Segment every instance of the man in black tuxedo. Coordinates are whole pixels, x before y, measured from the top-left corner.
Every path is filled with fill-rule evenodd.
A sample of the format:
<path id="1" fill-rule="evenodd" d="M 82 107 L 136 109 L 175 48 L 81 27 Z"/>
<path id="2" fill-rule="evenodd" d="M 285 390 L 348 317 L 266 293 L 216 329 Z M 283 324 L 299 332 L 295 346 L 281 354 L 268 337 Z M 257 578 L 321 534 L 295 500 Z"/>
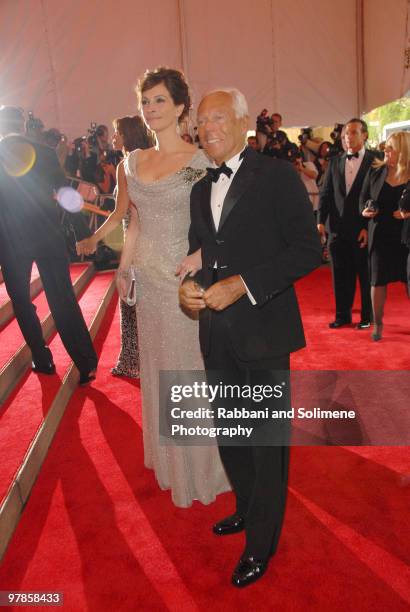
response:
<path id="1" fill-rule="evenodd" d="M 332 330 L 351 323 L 357 276 L 359 278 L 361 297 L 361 319 L 357 325 L 358 329 L 370 328 L 372 310 L 371 306 L 367 243 L 367 221 L 359 212 L 359 198 L 364 179 L 376 154 L 364 148 L 368 136 L 366 123 L 360 119 L 353 118 L 345 125 L 344 136 L 347 151 L 331 159 L 324 179 L 320 195 L 318 214 L 318 231 L 325 238 L 325 223 L 329 221 L 329 248 L 331 259 L 336 308 L 335 320 L 328 325 Z"/>
<path id="2" fill-rule="evenodd" d="M 52 316 L 64 345 L 80 373 L 80 384 L 85 384 L 94 378 L 98 360 L 86 325 L 74 293 L 69 272 L 69 262 L 53 191 L 65 184 L 66 180 L 55 153 L 50 147 L 30 141 L 22 135 L 24 127 L 24 118 L 19 108 L 3 106 L 0 110 L 0 136 L 4 136 L 0 143 L 0 263 L 6 288 L 12 302 L 15 315 L 25 340 L 32 351 L 32 367 L 34 371 L 53 375 L 55 368 L 51 353 L 44 340 L 41 325 L 30 297 L 30 280 L 33 261 L 37 265 Z M 32 153 L 32 158 L 21 172 L 10 171 L 13 153 L 17 147 Z"/>
<path id="3" fill-rule="evenodd" d="M 191 198 L 190 254 L 200 248 L 202 253 L 202 269 L 194 280 L 186 280 L 180 290 L 180 301 L 184 307 L 200 313 L 200 343 L 207 371 L 223 370 L 229 374 L 229 381 L 242 381 L 256 371 L 289 370 L 289 353 L 304 347 L 305 340 L 293 282 L 318 266 L 321 261 L 321 248 L 308 195 L 291 164 L 259 155 L 244 144 L 248 127 L 248 110 L 244 95 L 234 89 L 211 92 L 201 101 L 198 111 L 198 130 L 202 146 L 214 163 L 208 174 L 193 187 Z M 278 543 L 286 499 L 289 446 L 269 446 L 219 445 L 220 455 L 236 496 L 236 512 L 215 525 L 214 534 L 223 535 L 246 530 L 246 547 L 233 573 L 232 581 L 235 586 L 246 586 L 263 575 Z"/>

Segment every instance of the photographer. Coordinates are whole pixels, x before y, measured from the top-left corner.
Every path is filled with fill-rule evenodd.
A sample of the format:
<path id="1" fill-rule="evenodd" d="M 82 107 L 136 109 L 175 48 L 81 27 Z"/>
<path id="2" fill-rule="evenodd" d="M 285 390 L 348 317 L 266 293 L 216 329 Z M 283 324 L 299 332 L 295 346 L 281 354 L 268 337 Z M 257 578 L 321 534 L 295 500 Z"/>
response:
<path id="1" fill-rule="evenodd" d="M 30 140 L 23 135 L 24 118 L 20 109 L 13 107 L 0 107 L 0 151 L 0 260 L 5 286 L 12 302 L 15 315 L 25 340 L 32 352 L 32 368 L 36 373 L 55 374 L 55 368 L 50 350 L 45 343 L 40 322 L 30 298 L 30 280 L 33 261 L 37 265 L 46 297 L 58 332 L 66 349 L 80 372 L 80 384 L 86 384 L 94 378 L 97 365 L 97 356 L 93 348 L 91 339 L 72 287 L 66 250 L 53 193 L 65 184 L 65 176 L 52 149 L 48 146 Z M 12 166 L 20 157 L 24 166 L 17 172 Z M 24 159 L 28 155 L 31 161 L 28 165 Z"/>
<path id="2" fill-rule="evenodd" d="M 273 113 L 271 116 L 270 120 L 270 124 L 271 136 L 274 137 L 283 137 L 287 140 L 288 140 L 287 133 L 280 129 L 282 125 L 282 117 L 280 113 Z"/>
<path id="3" fill-rule="evenodd" d="M 62 168 L 65 168 L 65 166 L 69 150 L 66 136 L 61 133 L 57 128 L 51 128 L 43 133 L 43 142 L 50 147 L 55 150 L 57 156 L 59 161 Z"/>
<path id="4" fill-rule="evenodd" d="M 31 140 L 35 142 L 42 143 L 44 139 L 44 126 L 43 122 L 39 119 L 35 117 L 32 111 L 28 111 L 28 118 L 25 123 L 25 133 L 27 137 Z"/>
<path id="5" fill-rule="evenodd" d="M 313 162 L 318 172 L 318 174 L 316 178 L 316 182 L 319 188 L 319 190 L 323 182 L 324 175 L 326 171 L 329 161 L 330 155 L 331 143 L 327 141 L 323 141 L 319 146 L 316 159 Z"/>
<path id="6" fill-rule="evenodd" d="M 274 158 L 287 160 L 289 156 L 289 148 L 291 144 L 288 139 L 285 133 L 281 131 L 277 131 L 275 136 L 268 137 L 267 143 L 263 150 L 263 154 Z"/>
<path id="7" fill-rule="evenodd" d="M 333 142 L 329 148 L 328 157 L 329 159 L 343 152 L 345 149 L 343 142 L 344 125 L 339 123 L 335 123 L 334 130 L 330 133 L 330 137 Z"/>
<path id="8" fill-rule="evenodd" d="M 268 136 L 271 135 L 270 118 L 268 114 L 268 111 L 265 107 L 257 117 L 256 124 L 256 137 L 259 149 L 263 153 L 268 141 Z"/>
<path id="9" fill-rule="evenodd" d="M 75 139 L 71 147 L 71 152 L 67 157 L 65 163 L 65 169 L 70 176 L 75 176 L 79 173 L 83 180 L 97 185 L 101 193 L 112 193 L 115 187 L 116 181 L 116 174 L 115 169 L 120 160 L 121 156 L 112 151 L 109 144 L 108 135 L 108 128 L 104 125 L 96 126 L 96 123 L 91 123 L 88 136 L 83 136 Z"/>
<path id="10" fill-rule="evenodd" d="M 304 161 L 302 152 L 298 151 L 293 160 L 293 164 L 306 188 L 316 216 L 318 205 L 318 198 L 319 190 L 316 181 L 318 175 L 318 171 L 313 162 L 309 161 Z"/>
<path id="11" fill-rule="evenodd" d="M 81 176 L 85 181 L 93 183 L 97 185 L 101 193 L 112 193 L 115 187 L 116 179 L 114 156 L 110 155 L 110 151 L 107 126 L 103 125 L 95 126 L 95 124 L 91 124 L 90 134 L 87 138 L 82 140 L 81 146 L 80 163 L 79 167 Z"/>
<path id="12" fill-rule="evenodd" d="M 313 128 L 309 127 L 301 128 L 301 132 L 298 138 L 303 156 L 306 161 L 313 162 L 315 161 L 319 147 L 322 141 L 321 138 L 314 137 L 313 132 Z"/>

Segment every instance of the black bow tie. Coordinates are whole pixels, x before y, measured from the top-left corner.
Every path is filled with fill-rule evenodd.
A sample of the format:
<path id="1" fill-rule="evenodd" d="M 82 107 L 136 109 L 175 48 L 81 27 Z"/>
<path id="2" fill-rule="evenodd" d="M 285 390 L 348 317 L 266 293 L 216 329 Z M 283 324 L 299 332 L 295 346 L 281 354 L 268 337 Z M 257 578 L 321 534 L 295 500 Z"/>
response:
<path id="1" fill-rule="evenodd" d="M 347 153 L 346 156 L 348 160 L 351 160 L 353 158 L 358 158 L 359 156 L 359 152 L 354 152 L 356 153 Z"/>
<path id="2" fill-rule="evenodd" d="M 220 166 L 215 168 L 209 167 L 206 168 L 208 175 L 211 178 L 212 182 L 217 182 L 221 174 L 224 174 L 229 178 L 233 172 L 233 170 L 223 162 Z"/>

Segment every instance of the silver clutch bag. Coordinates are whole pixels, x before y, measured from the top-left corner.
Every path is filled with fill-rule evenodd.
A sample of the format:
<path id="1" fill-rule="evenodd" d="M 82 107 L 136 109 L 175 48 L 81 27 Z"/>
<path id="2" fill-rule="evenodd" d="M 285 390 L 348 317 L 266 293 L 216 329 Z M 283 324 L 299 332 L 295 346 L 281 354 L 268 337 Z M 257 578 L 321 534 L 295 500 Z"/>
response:
<path id="1" fill-rule="evenodd" d="M 131 266 L 129 272 L 129 280 L 127 293 L 125 302 L 130 306 L 135 306 L 137 301 L 136 278 L 136 271 L 134 266 Z"/>

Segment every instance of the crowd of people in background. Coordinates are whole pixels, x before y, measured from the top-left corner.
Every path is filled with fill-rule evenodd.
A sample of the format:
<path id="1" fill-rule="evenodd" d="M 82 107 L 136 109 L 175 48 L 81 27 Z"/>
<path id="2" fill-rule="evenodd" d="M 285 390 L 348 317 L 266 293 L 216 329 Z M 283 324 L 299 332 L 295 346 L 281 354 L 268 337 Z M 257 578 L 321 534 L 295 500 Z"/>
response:
<path id="1" fill-rule="evenodd" d="M 299 175 L 307 190 L 317 222 L 323 245 L 322 258 L 324 263 L 331 262 L 335 288 L 336 316 L 330 327 L 338 327 L 351 320 L 351 305 L 340 305 L 340 294 L 345 295 L 349 304 L 353 298 L 353 272 L 350 264 L 350 288 L 345 287 L 346 276 L 341 275 L 339 268 L 340 254 L 335 251 L 338 241 L 334 238 L 338 235 L 330 226 L 333 220 L 325 215 L 328 199 L 335 199 L 334 191 L 329 195 L 330 166 L 338 167 L 332 160 L 339 159 L 348 152 L 349 146 L 345 139 L 346 124 L 336 123 L 327 140 L 315 136 L 312 127 L 301 128 L 297 143 L 291 141 L 282 126 L 282 115 L 277 112 L 271 114 L 265 107 L 256 118 L 255 135 L 248 136 L 247 145 L 260 154 L 291 163 Z M 61 166 L 67 176 L 93 184 L 99 194 L 115 194 L 104 206 L 112 213 L 95 233 L 77 244 L 77 251 L 71 256 L 93 256 L 101 240 L 125 217 L 124 231 L 130 214 L 115 205 L 115 199 L 118 164 L 134 149 L 143 149 L 153 144 L 152 135 L 139 115 L 122 117 L 113 120 L 113 134 L 110 140 L 108 125 L 91 123 L 85 134 L 69 142 L 68 138 L 56 128 L 46 129 L 42 121 L 29 112 L 25 127 L 26 134 L 29 139 L 46 145 L 54 149 Z M 372 338 L 377 340 L 381 337 L 380 326 L 382 307 L 377 305 L 385 301 L 386 292 L 372 288 L 373 308 L 370 303 L 370 292 L 366 286 L 370 283 L 367 240 L 359 255 L 362 262 L 360 276 L 362 287 L 362 316 L 359 325 L 366 328 L 374 318 L 374 308 L 378 310 L 378 326 Z M 376 264 L 373 243 L 374 228 L 378 226 L 377 212 L 370 214 L 367 210 L 360 214 L 360 226 L 370 230 L 369 256 L 373 271 L 373 282 L 376 282 L 374 270 L 381 265 Z M 361 120 L 357 120 L 363 124 L 363 147 L 367 152 L 367 176 L 370 172 L 371 161 L 378 160 L 383 165 L 386 143 L 382 141 L 376 149 L 370 150 L 367 144 L 367 125 Z M 188 144 L 193 144 L 201 148 L 196 127 L 188 129 L 186 121 L 181 127 L 180 137 Z M 360 193 L 365 177 L 361 176 L 354 188 L 358 191 L 354 199 L 354 210 L 365 209 Z M 407 223 L 400 231 L 402 259 L 405 248 Z M 403 280 L 403 270 L 387 275 L 395 280 Z M 126 326 L 131 325 L 128 314 L 122 313 Z M 128 371 L 138 375 L 138 366 L 131 366 Z M 119 374 L 127 369 L 117 364 Z M 349 194 L 344 194 L 342 207 Z M 401 220 L 408 214 L 403 211 Z M 400 147 L 405 146 L 405 136 Z M 397 223 L 394 231 L 399 232 Z M 378 299 L 382 292 L 384 299 Z"/>

